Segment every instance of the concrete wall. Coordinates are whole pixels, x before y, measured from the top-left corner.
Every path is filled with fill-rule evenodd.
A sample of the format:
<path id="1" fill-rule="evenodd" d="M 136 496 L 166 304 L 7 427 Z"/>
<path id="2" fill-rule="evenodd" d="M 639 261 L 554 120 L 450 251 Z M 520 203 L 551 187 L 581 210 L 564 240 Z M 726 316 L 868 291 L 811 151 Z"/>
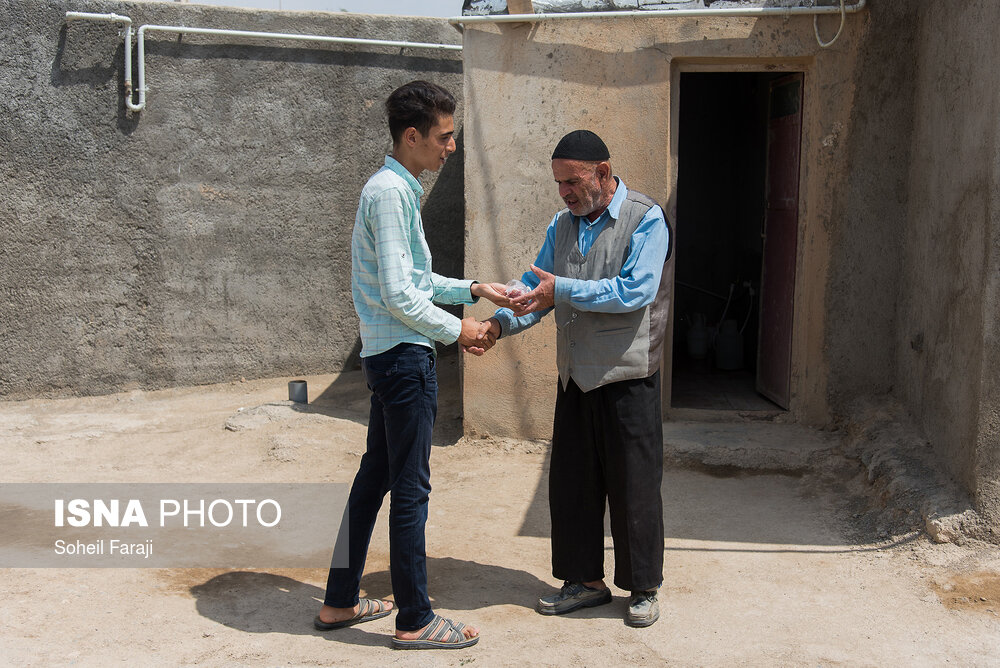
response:
<path id="1" fill-rule="evenodd" d="M 610 143 L 615 170 L 627 183 L 671 205 L 675 180 L 679 72 L 736 69 L 806 71 L 792 380 L 791 419 L 814 424 L 827 423 L 867 397 L 889 396 L 903 403 L 928 439 L 943 467 L 973 496 L 977 509 L 992 526 L 1000 526 L 1000 250 L 998 222 L 998 65 L 991 30 L 1000 20 L 1000 7 L 991 2 L 946 3 L 881 0 L 849 19 L 835 47 L 820 51 L 812 35 L 812 19 L 648 19 L 640 21 L 576 21 L 468 28 L 465 41 L 468 229 L 467 267 L 505 280 L 516 275 L 534 258 L 551 215 L 559 207 L 547 160 L 554 142 L 569 129 L 589 126 Z M 466 431 L 548 437 L 555 384 L 553 324 L 549 322 L 500 345 L 494 355 L 465 361 Z M 824 17 L 820 31 L 837 28 Z M 677 221 L 677 236 L 684 235 L 684 221 Z"/>
<path id="2" fill-rule="evenodd" d="M 1000 83 L 993 27 L 1000 22 L 1000 6 L 987 0 L 964 3 L 921 3 L 914 67 L 914 112 L 908 177 L 907 226 L 900 240 L 903 256 L 896 351 L 897 391 L 919 423 L 950 472 L 973 494 L 977 509 L 995 526 L 1000 526 L 1000 335 L 1000 138 Z"/>
<path id="3" fill-rule="evenodd" d="M 0 395 L 16 398 L 42 393 L 105 393 L 125 388 L 207 383 L 232 379 L 337 371 L 354 360 L 360 347 L 350 292 L 350 235 L 359 190 L 390 148 L 381 105 L 389 91 L 410 79 L 425 78 L 444 84 L 462 99 L 462 52 L 342 46 L 150 34 L 146 47 L 148 109 L 136 115 L 124 110 L 123 47 L 116 25 L 64 21 L 65 11 L 111 12 L 131 16 L 136 26 L 147 23 L 458 44 L 461 36 L 443 20 L 226 9 L 164 3 L 0 1 Z M 425 221 L 438 272 L 455 275 L 462 271 L 463 173 L 460 153 L 434 178 L 426 179 Z"/>
<path id="4" fill-rule="evenodd" d="M 851 17 L 835 48 L 821 51 L 814 38 L 812 18 L 657 18 L 466 26 L 465 41 L 467 227 L 466 270 L 506 280 L 526 269 L 540 247 L 546 225 L 561 204 L 552 181 L 549 154 L 563 133 L 581 126 L 595 130 L 609 143 L 613 167 L 629 186 L 659 199 L 672 215 L 676 177 L 678 86 L 681 71 L 805 71 L 799 250 L 793 356 L 792 413 L 798 419 L 819 424 L 829 419 L 829 359 L 824 353 L 827 321 L 838 314 L 827 311 L 828 275 L 835 206 L 844 195 L 848 170 L 847 131 L 855 95 L 856 56 L 867 27 L 865 18 Z M 493 354 L 465 361 L 464 388 L 466 431 L 550 437 L 556 382 L 553 323 L 549 317 L 537 327 L 502 343 Z M 819 26 L 832 35 L 840 21 L 823 18 Z M 677 236 L 684 234 L 684 221 L 677 221 Z M 480 306 L 475 315 L 488 315 L 488 308 Z M 880 332 L 887 348 L 892 339 Z M 664 391 L 669 396 L 668 373 Z"/>
<path id="5" fill-rule="evenodd" d="M 828 315 L 823 350 L 829 365 L 829 399 L 834 413 L 847 412 L 850 403 L 860 396 L 886 395 L 896 387 L 896 348 L 897 313 L 909 190 L 909 169 L 914 120 L 917 14 L 914 3 L 896 0 L 881 0 L 850 20 L 862 23 L 866 29 L 860 40 L 859 64 L 854 73 L 856 93 L 848 124 L 839 131 L 838 149 L 847 155 L 844 173 L 829 184 L 835 195 L 830 228 L 830 277 L 825 296 Z"/>

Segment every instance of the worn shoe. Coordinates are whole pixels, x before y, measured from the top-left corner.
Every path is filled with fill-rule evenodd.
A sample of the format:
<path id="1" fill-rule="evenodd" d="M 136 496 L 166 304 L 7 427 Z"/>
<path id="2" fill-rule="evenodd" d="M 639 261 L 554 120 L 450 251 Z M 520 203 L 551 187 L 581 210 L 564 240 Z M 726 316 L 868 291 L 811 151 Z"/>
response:
<path id="1" fill-rule="evenodd" d="M 343 620 L 335 622 L 324 622 L 317 614 L 314 619 L 314 626 L 317 630 L 326 631 L 337 629 L 368 621 L 379 619 L 389 615 L 391 611 L 386 604 L 386 602 L 376 599 L 361 598 L 359 601 L 359 610 L 353 617 Z"/>
<path id="2" fill-rule="evenodd" d="M 656 589 L 647 591 L 638 591 L 632 592 L 629 602 L 629 606 L 625 618 L 625 623 L 630 626 L 635 627 L 648 627 L 657 621 L 659 617 L 659 608 Z"/>
<path id="3" fill-rule="evenodd" d="M 406 650 L 415 649 L 460 649 L 473 646 L 480 640 L 478 635 L 468 638 L 464 635 L 465 624 L 457 622 L 435 615 L 431 622 L 423 631 L 417 639 L 406 640 L 393 636 L 392 641 L 393 648 Z"/>
<path id="4" fill-rule="evenodd" d="M 561 615 L 585 607 L 593 607 L 609 603 L 612 599 L 610 588 L 598 589 L 592 588 L 580 583 L 572 583 L 566 581 L 558 594 L 540 598 L 536 605 L 536 611 L 541 614 L 548 615 Z"/>

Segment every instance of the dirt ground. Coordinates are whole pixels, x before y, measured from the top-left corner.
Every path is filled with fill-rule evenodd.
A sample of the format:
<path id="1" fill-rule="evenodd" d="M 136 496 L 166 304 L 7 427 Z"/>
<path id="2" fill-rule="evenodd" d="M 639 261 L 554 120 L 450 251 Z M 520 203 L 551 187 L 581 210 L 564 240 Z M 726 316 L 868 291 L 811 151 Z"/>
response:
<path id="1" fill-rule="evenodd" d="M 324 570 L 89 569 L 0 569 L 0 663 L 7 665 L 146 666 L 481 665 L 652 665 L 703 666 L 740 665 L 1000 665 L 1000 549 L 980 543 L 935 545 L 917 533 L 858 540 L 857 502 L 828 476 L 668 468 L 663 485 L 666 537 L 661 621 L 645 630 L 622 624 L 627 593 L 616 590 L 613 604 L 560 617 L 541 617 L 533 611 L 534 600 L 558 587 L 549 571 L 546 443 L 461 438 L 455 358 L 442 358 L 442 399 L 432 463 L 431 511 L 427 528 L 430 588 L 437 612 L 481 627 L 483 640 L 471 650 L 400 652 L 390 648 L 393 617 L 325 634 L 311 628 L 326 583 Z M 356 373 L 308 378 L 311 404 L 306 412 L 287 405 L 287 379 L 82 398 L 0 403 L 0 450 L 4 482 L 350 482 L 364 448 L 368 396 Z M 362 584 L 369 595 L 390 598 L 384 508 Z"/>

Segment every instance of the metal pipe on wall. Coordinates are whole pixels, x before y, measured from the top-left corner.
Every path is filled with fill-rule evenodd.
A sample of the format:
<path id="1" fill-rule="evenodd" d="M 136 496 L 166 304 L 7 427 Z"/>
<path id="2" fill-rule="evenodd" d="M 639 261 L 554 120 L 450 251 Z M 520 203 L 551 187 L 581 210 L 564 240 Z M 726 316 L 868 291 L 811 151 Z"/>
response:
<path id="1" fill-rule="evenodd" d="M 142 111 L 146 104 L 145 65 L 145 33 L 149 31 L 216 36 L 227 36 L 257 39 L 270 39 L 344 44 L 461 51 L 463 47 L 459 45 L 439 44 L 416 42 L 337 37 L 294 33 L 278 33 L 220 29 L 199 28 L 145 24 L 138 29 L 137 45 L 138 53 L 138 101 L 133 103 L 132 86 L 132 57 L 131 48 L 132 22 L 130 18 L 114 14 L 99 14 L 80 12 L 66 12 L 66 20 L 88 20 L 100 22 L 118 22 L 127 24 L 125 39 L 125 83 L 126 95 L 125 102 L 128 109 L 134 112 Z"/>
<path id="2" fill-rule="evenodd" d="M 67 11 L 66 20 L 86 20 L 98 22 L 124 23 L 126 27 L 124 35 L 125 48 L 124 79 L 125 97 L 127 105 L 131 103 L 132 93 L 132 55 L 131 51 L 132 33 L 132 20 L 128 17 L 111 13 L 105 14 Z"/>
<path id="3" fill-rule="evenodd" d="M 138 102 L 134 105 L 130 104 L 130 100 L 126 101 L 132 111 L 140 111 L 145 107 L 146 99 L 144 56 L 145 33 L 151 31 L 181 34 L 213 35 L 230 36 L 260 39 L 273 39 L 359 45 L 373 45 L 406 48 L 419 48 L 461 51 L 463 47 L 459 45 L 449 45 L 414 42 L 335 37 L 288 33 L 275 33 L 220 29 L 196 28 L 147 24 L 139 27 L 137 40 L 138 56 Z"/>
<path id="4" fill-rule="evenodd" d="M 452 17 L 447 20 L 453 25 L 461 25 L 477 23 L 522 23 L 555 20 L 625 18 L 643 18 L 727 16 L 778 16 L 840 14 L 841 12 L 854 13 L 861 11 L 866 5 L 867 0 L 858 0 L 854 5 L 814 7 L 760 7 L 703 9 L 649 10 L 636 10 L 593 12 L 582 12 L 463 16 Z"/>

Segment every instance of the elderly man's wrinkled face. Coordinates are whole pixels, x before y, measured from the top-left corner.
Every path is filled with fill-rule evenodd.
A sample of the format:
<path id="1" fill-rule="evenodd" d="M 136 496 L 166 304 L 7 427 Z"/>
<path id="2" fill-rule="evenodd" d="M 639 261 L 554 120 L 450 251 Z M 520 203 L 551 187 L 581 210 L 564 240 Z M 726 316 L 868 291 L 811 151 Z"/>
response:
<path id="1" fill-rule="evenodd" d="M 558 185 L 560 196 L 570 211 L 577 216 L 590 216 L 592 213 L 602 211 L 607 204 L 601 178 L 605 178 L 611 167 L 605 162 L 591 162 L 563 159 L 553 159 L 552 166 L 554 179 Z"/>

